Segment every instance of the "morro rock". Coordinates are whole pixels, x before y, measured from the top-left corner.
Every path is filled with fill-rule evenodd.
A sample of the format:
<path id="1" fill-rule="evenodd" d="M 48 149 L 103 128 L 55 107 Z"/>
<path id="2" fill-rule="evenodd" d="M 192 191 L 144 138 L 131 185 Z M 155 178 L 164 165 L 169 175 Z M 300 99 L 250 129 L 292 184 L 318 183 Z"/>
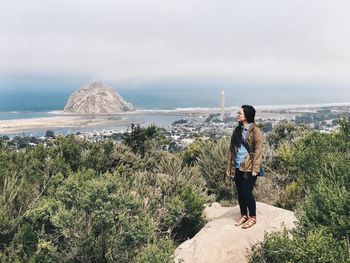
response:
<path id="1" fill-rule="evenodd" d="M 133 110 L 132 104 L 127 102 L 112 88 L 105 85 L 101 83 L 94 83 L 82 87 L 73 93 L 69 98 L 65 106 L 64 111 L 67 112 L 91 115 L 96 114 L 110 114 Z"/>

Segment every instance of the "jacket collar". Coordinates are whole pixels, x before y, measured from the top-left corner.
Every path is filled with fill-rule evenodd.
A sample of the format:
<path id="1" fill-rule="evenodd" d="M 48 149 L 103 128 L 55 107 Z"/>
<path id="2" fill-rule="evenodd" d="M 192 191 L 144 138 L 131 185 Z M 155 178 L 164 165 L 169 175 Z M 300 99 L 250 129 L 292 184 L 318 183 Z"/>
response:
<path id="1" fill-rule="evenodd" d="M 249 123 L 248 128 L 247 130 L 250 131 L 254 129 L 256 125 L 255 123 Z M 243 128 L 246 128 L 243 126 L 242 124 Z"/>

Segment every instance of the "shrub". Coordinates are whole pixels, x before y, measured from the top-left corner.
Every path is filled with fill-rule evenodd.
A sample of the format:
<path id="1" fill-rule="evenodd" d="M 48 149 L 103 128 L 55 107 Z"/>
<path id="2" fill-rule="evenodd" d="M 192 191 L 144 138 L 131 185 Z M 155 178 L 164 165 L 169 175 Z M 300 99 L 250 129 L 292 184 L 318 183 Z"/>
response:
<path id="1" fill-rule="evenodd" d="M 173 243 L 171 240 L 165 239 L 160 239 L 160 240 L 153 244 L 151 244 L 144 248 L 142 252 L 137 256 L 135 262 L 138 263 L 173 263 L 174 259 L 172 255 L 175 248 Z"/>
<path id="2" fill-rule="evenodd" d="M 249 262 L 260 262 L 283 263 L 287 262 L 300 263 L 311 263 L 315 262 L 322 263 L 344 263 L 349 262 L 349 252 L 350 248 L 348 243 L 344 240 L 338 241 L 328 232 L 323 229 L 316 229 L 307 233 L 306 236 L 302 236 L 294 232 L 291 233 L 287 231 L 281 232 L 277 232 L 265 235 L 264 241 L 259 244 L 253 246 L 252 253 L 249 258 Z"/>
<path id="3" fill-rule="evenodd" d="M 198 167 L 193 167 L 183 166 L 182 161 L 179 157 L 173 154 L 165 153 L 158 156 L 158 162 L 151 171 L 140 173 L 133 175 L 133 179 L 131 187 L 147 204 L 148 208 L 154 216 L 156 222 L 159 222 L 160 230 L 171 234 L 177 242 L 193 236 L 200 228 L 204 224 L 201 216 L 206 199 L 206 193 L 205 182 L 201 176 Z"/>
<path id="4" fill-rule="evenodd" d="M 320 227 L 327 229 L 331 233 L 338 239 L 342 239 L 349 238 L 350 234 L 350 189 L 346 189 L 345 185 L 340 185 L 336 182 L 326 181 L 322 178 L 314 189 L 310 189 L 305 201 L 303 208 L 299 215 L 300 223 L 304 231 L 308 231 Z"/>
<path id="5" fill-rule="evenodd" d="M 288 185 L 286 187 L 280 198 L 279 203 L 280 206 L 286 209 L 292 210 L 295 209 L 300 202 L 295 202 L 302 200 L 304 195 L 303 192 L 302 188 L 297 181 L 293 181 L 295 182 L 292 182 Z"/>
<path id="6" fill-rule="evenodd" d="M 233 184 L 233 180 L 231 178 L 227 178 L 226 173 L 226 155 L 229 144 L 227 138 L 215 140 L 209 140 L 203 141 L 202 146 L 199 152 L 198 159 L 196 163 L 200 168 L 201 173 L 207 184 L 208 194 L 215 194 L 217 200 L 226 199 L 232 199 L 235 195 L 235 188 Z"/>
<path id="7" fill-rule="evenodd" d="M 343 123 L 340 131 L 327 134 L 316 132 L 310 132 L 298 140 L 279 146 L 279 153 L 276 159 L 285 171 L 294 175 L 289 178 L 285 179 L 286 185 L 284 196 L 281 203 L 286 207 L 295 207 L 295 204 L 299 203 L 297 216 L 298 220 L 297 229 L 291 232 L 275 233 L 266 236 L 263 242 L 253 247 L 253 252 L 249 261 L 253 262 L 349 262 L 350 248 L 349 244 L 350 228 L 349 214 L 350 208 L 350 167 L 347 135 L 348 125 Z"/>

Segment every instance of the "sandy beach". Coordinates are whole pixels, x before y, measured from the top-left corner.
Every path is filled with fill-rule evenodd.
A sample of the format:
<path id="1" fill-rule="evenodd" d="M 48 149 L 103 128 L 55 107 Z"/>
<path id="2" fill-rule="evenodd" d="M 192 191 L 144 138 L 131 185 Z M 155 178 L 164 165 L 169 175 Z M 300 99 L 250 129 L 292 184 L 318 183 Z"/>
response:
<path id="1" fill-rule="evenodd" d="M 25 119 L 0 120 L 0 134 L 5 134 L 26 132 L 40 130 L 44 130 L 62 128 L 90 128 L 106 126 L 129 126 L 132 124 L 143 124 L 143 119 L 136 120 L 128 117 L 128 116 L 139 115 L 148 115 L 169 116 L 173 115 L 182 116 L 188 116 L 200 114 L 209 114 L 217 111 L 217 109 L 209 109 L 207 110 L 203 109 L 199 110 L 195 109 L 185 109 L 178 111 L 168 110 L 137 111 L 123 112 L 119 114 L 103 115 L 78 115 L 59 111 L 51 112 L 52 117 L 31 118 Z"/>
<path id="2" fill-rule="evenodd" d="M 69 115 L 65 116 L 57 116 L 40 118 L 22 119 L 8 120 L 4 120 L 0 121 L 0 134 L 4 134 L 21 132 L 39 130 L 43 129 L 66 128 L 73 128 L 82 127 L 87 128 L 91 127 L 110 126 L 117 125 L 115 126 L 129 125 L 136 122 L 119 116 L 82 116 Z"/>

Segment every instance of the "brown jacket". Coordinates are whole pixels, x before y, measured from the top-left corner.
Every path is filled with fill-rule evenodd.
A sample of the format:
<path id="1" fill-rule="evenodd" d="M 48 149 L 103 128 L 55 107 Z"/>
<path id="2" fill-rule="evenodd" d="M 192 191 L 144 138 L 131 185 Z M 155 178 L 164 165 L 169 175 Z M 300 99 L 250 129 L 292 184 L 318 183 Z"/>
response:
<path id="1" fill-rule="evenodd" d="M 244 160 L 241 164 L 239 169 L 244 172 L 248 172 L 253 171 L 258 173 L 263 161 L 262 156 L 263 136 L 261 131 L 255 123 L 248 129 L 246 140 L 247 144 L 248 144 L 250 153 L 247 153 Z M 231 175 L 235 175 L 235 161 L 237 154 L 237 148 L 236 146 L 231 150 L 230 144 L 227 151 L 226 171 Z"/>

